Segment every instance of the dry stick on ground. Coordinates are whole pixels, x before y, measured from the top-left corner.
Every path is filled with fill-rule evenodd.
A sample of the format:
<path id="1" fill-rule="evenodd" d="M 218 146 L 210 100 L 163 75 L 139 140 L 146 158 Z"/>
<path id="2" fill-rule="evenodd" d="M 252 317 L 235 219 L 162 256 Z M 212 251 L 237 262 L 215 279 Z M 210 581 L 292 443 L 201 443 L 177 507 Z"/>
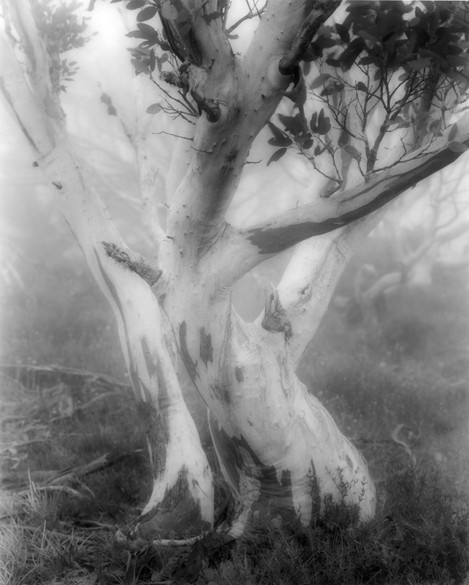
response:
<path id="1" fill-rule="evenodd" d="M 35 489 L 42 489 L 55 486 L 63 486 L 68 483 L 81 483 L 80 479 L 90 474 L 100 471 L 117 463 L 128 456 L 142 453 L 143 449 L 136 449 L 123 453 L 116 454 L 108 452 L 102 455 L 90 462 L 80 465 L 74 467 L 70 467 L 60 471 L 44 471 L 26 472 L 14 474 L 9 474 L 1 479 L 12 482 L 19 479 L 20 484 L 32 481 L 39 481 L 44 482 L 43 485 L 35 485 Z"/>
<path id="2" fill-rule="evenodd" d="M 37 492 L 58 492 L 65 493 L 71 496 L 75 497 L 79 499 L 84 499 L 85 497 L 83 494 L 69 486 L 61 485 L 48 485 L 40 486 L 34 485 L 34 490 Z M 26 495 L 30 492 L 29 488 L 22 490 L 18 493 L 19 496 Z"/>

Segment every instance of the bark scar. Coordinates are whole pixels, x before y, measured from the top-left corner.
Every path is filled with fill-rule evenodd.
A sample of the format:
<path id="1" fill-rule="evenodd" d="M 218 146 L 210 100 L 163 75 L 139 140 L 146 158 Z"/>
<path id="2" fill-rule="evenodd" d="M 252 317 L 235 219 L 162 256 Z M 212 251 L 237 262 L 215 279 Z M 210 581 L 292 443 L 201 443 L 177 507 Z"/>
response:
<path id="1" fill-rule="evenodd" d="M 135 273 L 148 283 L 150 286 L 154 286 L 161 276 L 162 275 L 162 271 L 151 265 L 144 257 L 137 253 L 128 251 L 125 250 L 112 243 L 101 241 L 107 255 L 117 262 Z"/>
<path id="2" fill-rule="evenodd" d="M 268 295 L 266 295 L 265 310 L 262 322 L 262 327 L 268 331 L 280 332 L 284 332 L 286 341 L 292 336 L 292 327 L 290 322 L 287 317 L 287 313 L 281 304 L 279 297 L 278 291 L 274 290 Z"/>

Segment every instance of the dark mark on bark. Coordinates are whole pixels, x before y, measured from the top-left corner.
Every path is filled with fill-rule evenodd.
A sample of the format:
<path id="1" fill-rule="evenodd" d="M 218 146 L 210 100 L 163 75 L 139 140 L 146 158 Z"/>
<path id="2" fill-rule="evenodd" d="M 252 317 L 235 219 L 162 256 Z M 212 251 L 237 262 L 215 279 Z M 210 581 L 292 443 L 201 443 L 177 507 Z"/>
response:
<path id="1" fill-rule="evenodd" d="M 154 363 L 151 354 L 148 343 L 146 338 L 142 338 L 141 341 L 142 350 L 148 372 L 150 376 L 157 376 L 158 372 L 158 365 Z"/>
<path id="2" fill-rule="evenodd" d="M 162 409 L 157 411 L 152 402 L 150 389 L 144 384 L 139 375 L 132 356 L 127 327 L 123 311 L 116 288 L 107 274 L 96 251 L 95 251 L 98 267 L 115 303 L 123 321 L 129 362 L 128 370 L 135 397 L 138 412 L 141 417 L 149 451 L 154 478 L 164 471 L 166 459 L 166 447 L 169 441 L 169 431 L 167 421 L 167 413 Z M 141 340 L 143 353 L 149 373 L 157 375 L 157 371 L 152 363 L 146 339 Z M 160 404 L 166 393 L 166 389 L 161 381 L 159 387 Z"/>
<path id="3" fill-rule="evenodd" d="M 312 521 L 319 517 L 321 508 L 321 495 L 319 487 L 319 483 L 317 477 L 317 473 L 315 467 L 313 459 L 310 460 L 311 466 L 308 472 L 308 477 L 310 484 L 312 504 Z"/>
<path id="4" fill-rule="evenodd" d="M 244 376 L 243 369 L 238 366 L 236 366 L 235 369 L 235 376 L 238 383 L 242 383 L 244 380 Z"/>
<path id="5" fill-rule="evenodd" d="M 211 384 L 210 387 L 215 396 L 220 399 L 226 404 L 229 405 L 231 402 L 231 396 L 229 392 L 228 386 L 222 384 L 216 383 L 215 384 Z"/>
<path id="6" fill-rule="evenodd" d="M 211 335 L 205 333 L 205 329 L 202 327 L 200 330 L 200 357 L 205 365 L 206 367 L 208 362 L 213 362 L 213 348 L 211 339 Z"/>
<path id="7" fill-rule="evenodd" d="M 193 497 L 190 491 L 188 479 L 188 469 L 183 466 L 179 472 L 178 477 L 174 485 L 167 489 L 161 503 L 152 510 L 139 518 L 139 534 L 144 538 L 150 540 L 157 538 L 167 538 L 174 534 L 178 538 L 187 538 L 200 535 L 211 528 L 208 522 L 203 520 L 199 503 Z"/>
<path id="8" fill-rule="evenodd" d="M 157 478 L 163 473 L 166 465 L 167 447 L 170 438 L 166 412 L 162 408 L 159 412 L 152 403 L 139 400 L 136 401 L 137 411 L 142 422 L 143 428 L 146 438 L 151 460 L 153 477 Z"/>
<path id="9" fill-rule="evenodd" d="M 57 182 L 52 182 L 52 185 L 58 189 L 58 190 L 62 190 L 63 189 L 63 185 L 61 183 Z"/>
<path id="10" fill-rule="evenodd" d="M 180 353 L 187 371 L 192 381 L 194 381 L 199 376 L 197 372 L 197 360 L 195 363 L 192 359 L 189 353 L 187 345 L 187 325 L 184 320 L 179 327 L 179 337 Z"/>
<path id="11" fill-rule="evenodd" d="M 260 481 L 260 496 L 254 507 L 257 509 L 275 511 L 294 515 L 298 512 L 294 510 L 290 470 L 282 469 L 280 481 L 277 476 L 278 470 L 273 466 L 265 465 L 251 448 L 243 436 L 239 438 L 229 436 L 220 426 L 214 417 L 210 414 L 209 423 L 212 439 L 217 453 L 221 458 L 223 465 L 233 484 L 239 486 L 241 472 Z"/>

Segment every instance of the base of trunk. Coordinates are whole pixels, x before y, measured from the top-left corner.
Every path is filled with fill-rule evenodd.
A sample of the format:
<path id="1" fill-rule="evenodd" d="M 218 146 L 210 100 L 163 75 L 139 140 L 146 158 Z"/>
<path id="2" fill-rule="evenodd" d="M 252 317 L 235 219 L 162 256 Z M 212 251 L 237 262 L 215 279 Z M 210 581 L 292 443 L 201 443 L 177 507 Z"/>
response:
<path id="1" fill-rule="evenodd" d="M 153 508 L 145 509 L 138 521 L 136 532 L 138 536 L 146 540 L 171 539 L 182 539 L 202 535 L 212 529 L 212 523 L 205 519 L 200 501 L 195 498 L 189 484 L 190 480 L 187 468 L 182 468 L 174 485 L 167 488 L 161 502 Z"/>

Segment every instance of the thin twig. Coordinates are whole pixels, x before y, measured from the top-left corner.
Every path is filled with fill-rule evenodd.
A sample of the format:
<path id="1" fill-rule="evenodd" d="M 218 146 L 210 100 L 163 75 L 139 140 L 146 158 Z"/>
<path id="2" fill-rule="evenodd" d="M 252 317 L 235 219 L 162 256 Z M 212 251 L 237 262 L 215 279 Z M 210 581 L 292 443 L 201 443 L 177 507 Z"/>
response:
<path id="1" fill-rule="evenodd" d="M 226 33 L 229 35 L 239 26 L 245 21 L 253 18 L 260 17 L 265 10 L 266 9 L 266 5 L 265 4 L 262 8 L 257 10 L 257 14 L 252 11 L 246 14 L 242 17 L 226 30 Z"/>

